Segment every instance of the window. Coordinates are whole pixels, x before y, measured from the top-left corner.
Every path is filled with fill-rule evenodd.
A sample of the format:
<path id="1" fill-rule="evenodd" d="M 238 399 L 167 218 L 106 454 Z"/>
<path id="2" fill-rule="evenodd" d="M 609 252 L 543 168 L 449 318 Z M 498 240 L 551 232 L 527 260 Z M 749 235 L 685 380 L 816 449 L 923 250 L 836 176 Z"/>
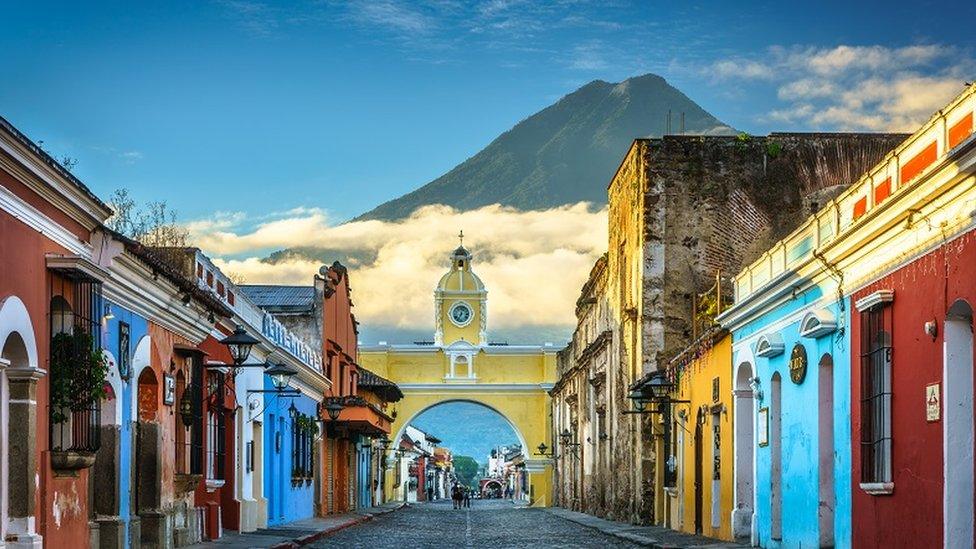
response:
<path id="1" fill-rule="evenodd" d="M 189 429 L 184 422 L 183 414 L 182 413 L 177 417 L 176 424 L 174 442 L 175 460 L 175 474 L 189 474 L 189 466 L 191 451 Z M 191 395 L 187 391 L 186 382 L 186 378 L 183 372 L 179 371 L 176 375 L 176 401 L 178 408 L 182 411 L 185 402 L 190 402 Z M 192 414 L 192 405 L 190 408 Z"/>
<path id="2" fill-rule="evenodd" d="M 313 478 L 313 458 L 312 451 L 314 438 L 317 430 L 315 419 L 311 416 L 298 413 L 292 421 L 292 481 L 307 480 Z"/>
<path id="3" fill-rule="evenodd" d="M 246 455 L 245 472 L 254 472 L 255 453 L 255 445 L 254 441 L 248 441 L 246 445 Z"/>
<path id="4" fill-rule="evenodd" d="M 892 316 L 890 303 L 879 303 L 861 312 L 862 331 L 861 340 L 861 484 L 882 484 L 892 482 L 891 463 L 891 420 Z"/>
<path id="5" fill-rule="evenodd" d="M 202 278 L 203 276 L 203 268 L 202 264 L 198 262 L 196 266 L 196 272 L 197 278 Z"/>
<path id="6" fill-rule="evenodd" d="M 117 357 L 120 376 L 124 379 L 128 379 L 130 375 L 130 341 L 131 333 L 129 324 L 121 321 L 120 320 L 119 325 L 118 344 L 119 356 Z"/>
<path id="7" fill-rule="evenodd" d="M 225 410 L 219 397 L 222 393 L 221 389 L 224 384 L 224 374 L 220 372 L 209 372 L 211 384 L 216 390 L 210 392 L 219 396 L 210 401 L 210 407 L 207 418 L 207 478 L 215 480 L 224 480 L 224 473 L 226 439 L 225 434 L 226 425 Z"/>
<path id="8" fill-rule="evenodd" d="M 206 275 L 206 280 L 208 287 L 213 287 L 214 276 L 212 272 L 207 270 Z"/>
<path id="9" fill-rule="evenodd" d="M 102 356 L 99 319 L 103 310 L 101 283 L 76 272 L 65 272 L 57 274 L 52 273 L 50 292 L 50 356 L 48 366 L 50 381 L 49 432 L 51 449 L 57 451 L 97 451 L 100 446 L 100 401 L 107 372 L 107 364 Z"/>
<path id="10" fill-rule="evenodd" d="M 229 305 L 234 306 L 235 304 L 235 295 L 233 291 L 229 290 L 227 290 L 227 301 Z"/>
<path id="11" fill-rule="evenodd" d="M 219 281 L 217 281 L 217 285 L 216 286 L 218 295 L 222 297 L 224 296 L 225 292 L 225 290 L 223 282 Z"/>

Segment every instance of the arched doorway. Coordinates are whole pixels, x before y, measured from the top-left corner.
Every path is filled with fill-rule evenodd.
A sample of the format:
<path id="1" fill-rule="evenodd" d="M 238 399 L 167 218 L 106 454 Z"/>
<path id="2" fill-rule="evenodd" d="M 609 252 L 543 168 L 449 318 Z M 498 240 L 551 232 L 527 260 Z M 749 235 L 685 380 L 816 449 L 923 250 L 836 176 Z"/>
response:
<path id="1" fill-rule="evenodd" d="M 965 300 L 958 300 L 949 308 L 945 322 L 943 387 L 944 431 L 943 449 L 944 463 L 944 547 L 949 548 L 974 546 L 974 486 L 974 405 L 973 388 L 974 380 L 973 309 Z"/>
<path id="2" fill-rule="evenodd" d="M 770 473 L 770 535 L 773 540 L 782 540 L 782 435 L 781 418 L 782 414 L 781 401 L 781 376 L 779 372 L 775 372 L 771 377 L 770 398 L 769 425 Z"/>
<path id="3" fill-rule="evenodd" d="M 30 546 L 40 546 L 43 542 L 36 530 L 35 496 L 37 488 L 34 476 L 36 468 L 37 434 L 35 415 L 38 405 L 36 398 L 38 380 L 45 374 L 38 367 L 37 345 L 30 316 L 23 302 L 14 295 L 0 301 L 0 427 L 0 519 L 0 539 L 16 542 Z M 11 493 L 18 494 L 17 498 L 8 498 Z"/>
<path id="4" fill-rule="evenodd" d="M 830 354 L 824 354 L 820 360 L 818 370 L 818 452 L 819 498 L 818 507 L 819 519 L 820 547 L 834 547 L 834 519 L 835 501 L 834 478 L 834 418 L 833 361 Z"/>
<path id="5" fill-rule="evenodd" d="M 136 434 L 135 499 L 137 513 L 144 522 L 141 532 L 142 542 L 150 545 L 161 542 L 157 537 L 159 530 L 153 523 L 159 520 L 161 501 L 161 473 L 162 469 L 160 448 L 161 432 L 158 415 L 160 388 L 155 372 L 150 366 L 142 369 L 137 379 L 137 406 L 136 410 L 137 424 Z"/>
<path id="6" fill-rule="evenodd" d="M 500 481 L 496 480 L 488 480 L 482 483 L 481 492 L 483 498 L 488 499 L 497 499 L 502 497 L 502 485 Z"/>
<path id="7" fill-rule="evenodd" d="M 750 362 L 741 362 L 737 369 L 735 376 L 735 436 L 734 440 L 735 452 L 735 501 L 732 520 L 734 538 L 740 539 L 751 538 L 754 515 L 754 481 L 755 423 L 754 394 L 753 385 L 754 373 Z"/>

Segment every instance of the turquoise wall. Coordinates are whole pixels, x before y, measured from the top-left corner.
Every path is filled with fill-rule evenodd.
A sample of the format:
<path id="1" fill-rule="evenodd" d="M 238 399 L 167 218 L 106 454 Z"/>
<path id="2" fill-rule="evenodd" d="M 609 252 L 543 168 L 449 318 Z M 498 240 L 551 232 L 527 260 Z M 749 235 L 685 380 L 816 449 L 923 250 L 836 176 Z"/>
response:
<path id="1" fill-rule="evenodd" d="M 765 315 L 757 316 L 732 334 L 735 342 L 757 334 L 771 333 L 769 326 L 793 314 L 797 315 L 796 320 L 777 330 L 783 339 L 785 349 L 781 355 L 768 358 L 755 357 L 754 369 L 761 381 L 762 400 L 756 403 L 755 418 L 758 408 L 771 406 L 771 378 L 776 371 L 781 375 L 782 491 L 782 540 L 773 540 L 771 536 L 771 446 L 756 447 L 756 527 L 760 547 L 818 548 L 820 537 L 819 512 L 819 404 L 820 360 L 826 353 L 831 356 L 833 364 L 833 445 L 834 539 L 835 547 L 846 548 L 851 546 L 851 442 L 850 405 L 850 358 L 849 299 L 833 300 L 818 306 L 831 312 L 838 321 L 838 329 L 817 339 L 799 337 L 799 324 L 803 313 L 822 297 L 820 289 L 815 287 Z M 809 365 L 804 380 L 798 385 L 791 380 L 788 365 L 793 348 L 799 342 L 806 350 Z M 745 360 L 740 348 L 735 354 L 733 364 L 737 365 Z M 755 351 L 755 339 L 750 344 L 751 351 Z"/>

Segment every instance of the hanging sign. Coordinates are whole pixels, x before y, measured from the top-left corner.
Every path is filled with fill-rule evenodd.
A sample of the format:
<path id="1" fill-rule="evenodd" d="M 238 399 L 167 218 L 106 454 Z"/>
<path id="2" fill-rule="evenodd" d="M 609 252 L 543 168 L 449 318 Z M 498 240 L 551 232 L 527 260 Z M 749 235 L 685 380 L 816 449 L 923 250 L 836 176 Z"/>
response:
<path id="1" fill-rule="evenodd" d="M 790 376 L 792 381 L 796 384 L 801 384 L 805 377 L 807 370 L 807 356 L 805 348 L 802 344 L 798 343 L 793 347 L 789 363 Z"/>
<path id="2" fill-rule="evenodd" d="M 939 383 L 926 385 L 926 394 L 925 398 L 926 402 L 926 420 L 929 422 L 939 421 L 941 417 L 941 408 L 940 387 Z"/>

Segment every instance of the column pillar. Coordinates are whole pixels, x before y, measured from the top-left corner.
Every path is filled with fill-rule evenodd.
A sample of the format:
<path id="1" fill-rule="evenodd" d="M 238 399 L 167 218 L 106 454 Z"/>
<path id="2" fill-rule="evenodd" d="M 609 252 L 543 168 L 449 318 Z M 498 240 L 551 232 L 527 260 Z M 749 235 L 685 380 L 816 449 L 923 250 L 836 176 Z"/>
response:
<path id="1" fill-rule="evenodd" d="M 9 390 L 9 426 L 16 426 L 12 429 L 8 428 L 8 488 L 9 530 L 7 538 L 7 547 L 22 548 L 41 548 L 43 544 L 42 536 L 37 533 L 35 476 L 40 474 L 37 456 L 37 383 L 47 372 L 38 368 L 13 368 L 6 371 Z"/>

